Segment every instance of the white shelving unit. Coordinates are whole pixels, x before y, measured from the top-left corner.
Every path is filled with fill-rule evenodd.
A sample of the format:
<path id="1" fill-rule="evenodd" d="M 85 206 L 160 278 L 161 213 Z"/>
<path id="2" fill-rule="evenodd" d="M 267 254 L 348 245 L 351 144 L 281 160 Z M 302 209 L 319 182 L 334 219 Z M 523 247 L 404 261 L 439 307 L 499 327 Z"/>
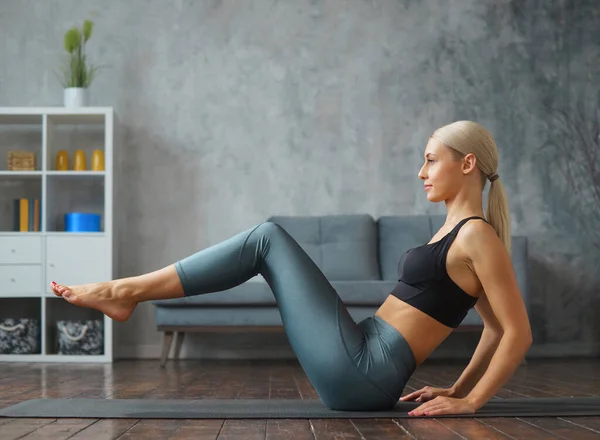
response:
<path id="1" fill-rule="evenodd" d="M 113 150 L 114 110 L 110 107 L 91 107 L 72 109 L 61 107 L 0 107 L 0 318 L 38 318 L 40 323 L 40 349 L 38 354 L 0 354 L 0 362 L 113 362 L 113 324 L 111 319 L 93 309 L 77 307 L 54 295 L 49 287 L 51 280 L 68 285 L 113 280 Z M 102 319 L 104 332 L 104 348 L 102 355 L 59 355 L 56 343 L 56 321 L 65 320 Z M 38 198 L 40 202 L 40 232 L 14 232 L 14 198 Z M 66 233 L 63 219 L 66 212 L 89 212 L 102 215 L 101 232 Z M 36 163 L 34 171 L 8 171 L 8 154 L 10 150 L 35 151 Z M 78 148 L 86 151 L 87 171 L 56 171 L 56 152 L 67 149 L 69 156 L 69 169 L 72 170 L 74 153 Z M 105 171 L 91 171 L 92 152 L 96 149 L 104 150 Z"/>

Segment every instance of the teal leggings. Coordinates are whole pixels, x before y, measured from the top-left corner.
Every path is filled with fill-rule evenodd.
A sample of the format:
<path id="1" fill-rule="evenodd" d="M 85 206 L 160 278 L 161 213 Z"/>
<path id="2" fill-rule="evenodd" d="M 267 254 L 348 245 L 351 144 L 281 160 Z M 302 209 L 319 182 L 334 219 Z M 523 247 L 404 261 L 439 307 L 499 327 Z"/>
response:
<path id="1" fill-rule="evenodd" d="M 262 275 L 270 287 L 275 297 L 287 337 L 301 366 L 323 403 L 331 409 L 362 411 L 389 409 L 395 405 L 416 365 L 410 346 L 396 329 L 375 315 L 356 324 L 333 287 L 322 272 L 294 239 L 277 223 L 265 222 L 176 262 L 176 267 L 186 296 L 190 296 L 226 290 L 241 284 L 258 274 Z"/>

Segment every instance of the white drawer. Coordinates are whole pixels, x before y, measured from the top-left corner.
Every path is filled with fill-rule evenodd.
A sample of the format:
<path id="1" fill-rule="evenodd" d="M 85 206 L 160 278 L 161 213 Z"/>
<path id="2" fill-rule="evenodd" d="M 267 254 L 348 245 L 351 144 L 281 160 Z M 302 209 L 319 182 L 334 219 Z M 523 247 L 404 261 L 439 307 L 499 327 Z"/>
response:
<path id="1" fill-rule="evenodd" d="M 33 294 L 41 295 L 42 291 L 41 283 L 42 279 L 41 266 L 17 265 L 9 265 L 7 266 L 0 266 L 0 296 L 22 295 Z"/>
<path id="2" fill-rule="evenodd" d="M 42 257 L 42 238 L 39 236 L 25 236 L 21 237 L 13 236 L 8 236 L 4 237 L 0 237 L 0 264 L 40 264 Z"/>
<path id="3" fill-rule="evenodd" d="M 48 236 L 46 243 L 45 291 L 51 294 L 50 282 L 55 281 L 60 284 L 72 285 L 106 281 L 111 280 L 111 274 L 109 257 L 108 241 L 103 237 L 80 236 L 76 234 L 61 236 Z"/>

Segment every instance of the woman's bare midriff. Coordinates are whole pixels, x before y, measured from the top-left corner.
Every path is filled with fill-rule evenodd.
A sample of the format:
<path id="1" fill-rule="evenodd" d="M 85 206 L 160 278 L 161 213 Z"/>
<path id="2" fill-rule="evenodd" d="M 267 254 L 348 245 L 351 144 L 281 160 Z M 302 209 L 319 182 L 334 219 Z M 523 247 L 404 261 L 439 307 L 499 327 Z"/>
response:
<path id="1" fill-rule="evenodd" d="M 418 366 L 452 333 L 453 329 L 442 324 L 423 312 L 393 296 L 390 294 L 374 315 L 381 318 L 400 332 L 411 348 Z"/>

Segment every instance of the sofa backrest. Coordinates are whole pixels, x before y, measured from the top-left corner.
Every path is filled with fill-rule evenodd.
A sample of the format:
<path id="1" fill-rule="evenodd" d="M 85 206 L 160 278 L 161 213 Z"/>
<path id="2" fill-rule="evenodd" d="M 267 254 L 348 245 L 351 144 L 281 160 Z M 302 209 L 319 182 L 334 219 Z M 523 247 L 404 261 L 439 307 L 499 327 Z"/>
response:
<path id="1" fill-rule="evenodd" d="M 272 216 L 267 220 L 281 225 L 300 245 L 330 281 L 355 280 L 381 280 L 377 248 L 377 224 L 373 217 L 367 214 L 341 214 L 339 215 L 307 216 Z"/>

